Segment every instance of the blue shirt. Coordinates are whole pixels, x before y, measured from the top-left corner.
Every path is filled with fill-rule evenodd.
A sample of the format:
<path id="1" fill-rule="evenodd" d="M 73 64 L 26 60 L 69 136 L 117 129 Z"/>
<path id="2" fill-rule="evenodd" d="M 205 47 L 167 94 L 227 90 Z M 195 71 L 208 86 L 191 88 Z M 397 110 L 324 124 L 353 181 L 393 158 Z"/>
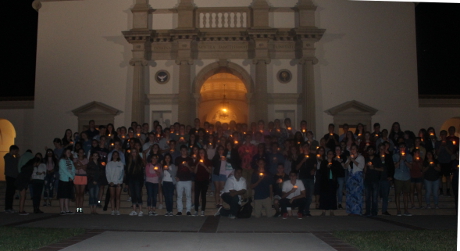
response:
<path id="1" fill-rule="evenodd" d="M 257 186 L 253 189 L 254 191 L 254 200 L 261 200 L 270 197 L 270 187 L 272 184 L 273 180 L 273 176 L 267 173 L 264 173 L 264 177 L 263 178 Z M 259 172 L 254 171 L 252 175 L 251 182 L 251 184 L 256 184 L 259 179 Z"/>
<path id="2" fill-rule="evenodd" d="M 399 164 L 399 168 L 395 168 L 394 179 L 404 181 L 410 180 L 411 176 L 410 175 L 410 170 L 406 163 L 412 163 L 412 155 L 406 153 L 406 157 L 405 161 L 400 161 L 401 157 L 400 154 L 394 154 L 393 157 L 393 161 L 395 164 L 396 166 L 396 162 L 400 162 Z"/>

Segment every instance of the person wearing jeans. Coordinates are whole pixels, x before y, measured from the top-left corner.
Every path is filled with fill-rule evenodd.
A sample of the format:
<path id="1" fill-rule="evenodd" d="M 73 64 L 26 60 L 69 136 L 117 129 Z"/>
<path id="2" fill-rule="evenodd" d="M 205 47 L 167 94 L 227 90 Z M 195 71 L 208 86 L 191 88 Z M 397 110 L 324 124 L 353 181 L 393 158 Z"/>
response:
<path id="1" fill-rule="evenodd" d="M 221 196 L 224 202 L 230 205 L 230 209 L 226 209 L 222 207 L 219 208 L 215 216 L 221 215 L 222 216 L 227 216 L 231 219 L 235 219 L 241 204 L 241 196 L 246 193 L 246 180 L 242 176 L 242 168 L 236 168 L 233 176 L 229 177 L 226 182 Z"/>
<path id="2" fill-rule="evenodd" d="M 176 203 L 177 201 L 177 212 L 176 216 L 182 216 L 183 204 L 182 200 L 184 191 L 186 195 L 186 212 L 187 216 L 191 216 L 191 205 L 192 173 L 194 171 L 193 160 L 192 158 L 188 156 L 188 148 L 183 144 L 180 149 L 181 156 L 176 158 L 175 162 L 175 166 L 177 166 L 176 181 L 177 198 Z"/>
<path id="3" fill-rule="evenodd" d="M 143 216 L 142 205 L 143 201 L 142 200 L 142 189 L 144 182 L 144 164 L 142 159 L 139 154 L 138 149 L 132 149 L 127 162 L 127 179 L 131 193 L 131 199 L 133 210 L 129 215 L 132 216 Z"/>
<path id="4" fill-rule="evenodd" d="M 150 216 L 156 216 L 157 214 L 155 211 L 156 207 L 157 197 L 159 190 L 159 178 L 161 170 L 161 166 L 159 162 L 159 156 L 155 154 L 151 157 L 151 163 L 148 163 L 145 169 L 146 180 L 145 183 L 146 188 L 147 192 L 147 206 L 149 211 L 148 214 Z"/>
<path id="5" fill-rule="evenodd" d="M 174 191 L 176 180 L 175 178 L 176 174 L 176 168 L 174 164 L 172 164 L 172 157 L 170 153 L 166 153 L 164 157 L 164 165 L 162 169 L 161 176 L 161 178 L 163 194 L 165 198 L 166 212 L 165 216 L 173 216 L 172 210 L 173 208 L 173 201 Z"/>
<path id="6" fill-rule="evenodd" d="M 425 196 L 426 202 L 426 206 L 429 210 L 431 208 L 430 203 L 430 197 L 433 193 L 434 207 L 438 209 L 438 194 L 440 179 L 441 167 L 437 160 L 434 157 L 432 152 L 427 152 L 425 160 L 423 165 L 424 181 L 426 193 Z"/>
<path id="7" fill-rule="evenodd" d="M 304 213 L 303 211 L 304 216 L 311 216 L 310 211 L 310 203 L 311 205 L 314 189 L 314 178 L 316 170 L 317 163 L 316 154 L 310 154 L 309 148 L 309 144 L 305 143 L 302 147 L 303 153 L 298 156 L 296 169 L 299 173 L 299 178 L 303 183 L 305 190 L 306 199 L 306 203 Z"/>
<path id="8" fill-rule="evenodd" d="M 87 181 L 89 193 L 89 205 L 91 209 L 91 214 L 97 214 L 96 211 L 98 201 L 99 185 L 97 181 L 98 181 L 102 173 L 102 169 L 106 167 L 102 166 L 99 160 L 99 153 L 97 152 L 92 153 L 92 154 L 88 163 L 86 173 L 87 171 L 87 177 L 88 181 Z"/>
<path id="9" fill-rule="evenodd" d="M 381 159 L 374 155 L 375 151 L 373 146 L 368 146 L 368 158 L 366 159 L 366 163 L 364 171 L 365 173 L 364 185 L 365 189 L 365 203 L 366 205 L 365 216 L 377 216 L 378 210 L 378 202 L 379 182 L 381 173 L 383 170 L 380 163 Z"/>
<path id="10" fill-rule="evenodd" d="M 19 148 L 15 145 L 11 145 L 8 153 L 4 157 L 5 164 L 5 168 L 4 172 L 6 180 L 5 203 L 5 213 L 14 213 L 13 206 L 14 195 L 16 190 L 16 184 L 15 186 L 16 179 L 19 173 L 18 168 L 19 154 L 18 156 Z"/>
<path id="11" fill-rule="evenodd" d="M 342 203 L 343 201 L 343 190 L 346 178 L 346 171 L 345 173 L 346 168 L 344 166 L 344 162 L 346 161 L 347 157 L 347 152 L 343 151 L 341 147 L 342 146 L 336 146 L 335 149 L 335 155 L 334 160 L 339 162 L 340 163 L 342 167 L 337 173 L 337 181 L 338 185 L 337 192 L 337 197 L 338 209 L 343 209 Z"/>
<path id="12" fill-rule="evenodd" d="M 286 219 L 288 215 L 287 211 L 287 207 L 298 207 L 298 219 L 302 219 L 304 208 L 306 205 L 306 190 L 302 182 L 297 179 L 297 174 L 292 170 L 289 175 L 290 180 L 284 182 L 282 190 L 282 197 L 280 201 L 282 217 Z"/>

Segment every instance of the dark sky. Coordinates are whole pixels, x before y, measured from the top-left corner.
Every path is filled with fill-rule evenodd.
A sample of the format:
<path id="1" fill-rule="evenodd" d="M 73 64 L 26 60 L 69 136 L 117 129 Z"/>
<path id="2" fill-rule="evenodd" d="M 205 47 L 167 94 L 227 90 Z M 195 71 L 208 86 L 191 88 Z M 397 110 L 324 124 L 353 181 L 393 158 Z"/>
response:
<path id="1" fill-rule="evenodd" d="M 418 68 L 419 94 L 437 94 L 441 95 L 452 94 L 460 95 L 460 4 L 432 3 L 419 3 L 416 8 L 417 42 Z M 4 1 L 7 6 L 2 8 L 1 20 L 3 33 L 2 40 L 1 53 L 3 57 L 1 74 L 0 97 L 34 96 L 34 85 L 36 50 L 37 26 L 38 13 L 31 6 L 32 0 L 14 0 L 12 1 Z"/>

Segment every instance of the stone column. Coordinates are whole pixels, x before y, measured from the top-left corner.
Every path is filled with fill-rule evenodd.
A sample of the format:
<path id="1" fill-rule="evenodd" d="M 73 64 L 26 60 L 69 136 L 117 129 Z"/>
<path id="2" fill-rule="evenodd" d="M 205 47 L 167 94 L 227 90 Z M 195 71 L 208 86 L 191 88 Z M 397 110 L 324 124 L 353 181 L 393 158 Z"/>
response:
<path id="1" fill-rule="evenodd" d="M 194 98 L 191 91 L 191 66 L 194 61 L 188 60 L 177 60 L 176 62 L 179 66 L 179 82 L 178 105 L 178 121 L 187 125 L 191 123 L 195 117 L 195 112 L 193 109 Z"/>
<path id="2" fill-rule="evenodd" d="M 268 115 L 267 89 L 267 65 L 270 61 L 267 59 L 254 59 L 253 62 L 256 66 L 255 73 L 255 78 L 254 99 L 255 109 L 253 118 L 257 121 L 261 119 L 267 123 Z"/>
<path id="3" fill-rule="evenodd" d="M 132 108 L 131 121 L 135 121 L 138 123 L 144 123 L 145 107 L 145 97 L 144 84 L 146 80 L 145 77 L 145 71 L 149 61 L 143 60 L 131 60 L 130 65 L 134 67 L 133 78 L 132 104 Z"/>
<path id="4" fill-rule="evenodd" d="M 314 71 L 313 65 L 317 63 L 316 58 L 307 58 L 300 60 L 299 64 L 301 65 L 302 77 L 301 81 L 302 85 L 302 95 L 303 95 L 301 104 L 302 108 L 302 119 L 305 119 L 307 122 L 307 129 L 316 132 L 316 115 L 315 94 Z"/>

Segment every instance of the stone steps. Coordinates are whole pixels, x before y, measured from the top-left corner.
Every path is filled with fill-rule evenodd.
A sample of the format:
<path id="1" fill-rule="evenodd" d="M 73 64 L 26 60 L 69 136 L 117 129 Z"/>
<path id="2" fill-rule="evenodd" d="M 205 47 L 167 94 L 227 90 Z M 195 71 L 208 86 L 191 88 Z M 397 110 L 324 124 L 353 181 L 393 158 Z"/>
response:
<path id="1" fill-rule="evenodd" d="M 439 196 L 439 205 L 440 209 L 410 209 L 409 211 L 414 215 L 456 215 L 455 209 L 454 198 L 446 196 Z M 131 202 L 127 201 L 129 197 L 128 193 L 122 192 L 120 206 L 120 214 L 128 214 L 132 211 Z M 215 197 L 210 195 L 208 191 L 207 202 L 207 207 L 205 211 L 205 215 L 214 215 L 217 210 L 215 207 Z M 54 199 L 51 206 L 42 207 L 43 199 L 39 208 L 46 213 L 59 213 L 59 200 Z M 388 212 L 394 216 L 396 213 L 396 206 L 394 202 L 394 191 L 393 188 L 390 192 L 390 200 L 393 200 L 388 203 Z M 25 202 L 25 212 L 33 212 L 32 200 L 30 198 L 30 193 L 27 191 L 27 198 Z M 4 198 L 5 190 L 3 181 L 0 185 L 0 205 L 2 210 L 4 206 Z M 314 199 L 310 207 L 312 216 L 319 216 L 322 211 L 315 208 L 316 206 Z M 84 208 L 83 206 L 84 213 L 89 213 L 90 211 L 88 204 L 89 195 L 85 194 L 84 201 Z M 147 213 L 146 203 L 147 197 L 145 186 L 143 192 L 143 202 L 144 206 L 143 211 Z M 340 216 L 348 215 L 344 209 L 339 209 L 335 211 L 335 215 Z M 111 214 L 110 203 L 108 210 L 104 212 L 101 207 L 98 209 L 98 213 L 103 214 Z M 156 211 L 159 215 L 163 215 L 167 212 L 165 208 L 163 209 L 158 209 Z M 14 209 L 18 209 L 19 200 L 14 200 Z M 174 196 L 173 211 L 176 212 L 176 196 Z M 75 203 L 70 201 L 70 206 L 71 210 L 75 210 Z M 269 214 L 272 216 L 275 212 L 273 208 Z M 185 209 L 185 194 L 182 201 Z M 345 195 L 343 198 L 344 205 L 345 207 Z M 379 201 L 379 208 L 381 208 L 381 201 Z M 194 208 L 192 207 L 192 213 L 194 213 Z M 157 209 L 159 204 L 157 201 Z"/>

